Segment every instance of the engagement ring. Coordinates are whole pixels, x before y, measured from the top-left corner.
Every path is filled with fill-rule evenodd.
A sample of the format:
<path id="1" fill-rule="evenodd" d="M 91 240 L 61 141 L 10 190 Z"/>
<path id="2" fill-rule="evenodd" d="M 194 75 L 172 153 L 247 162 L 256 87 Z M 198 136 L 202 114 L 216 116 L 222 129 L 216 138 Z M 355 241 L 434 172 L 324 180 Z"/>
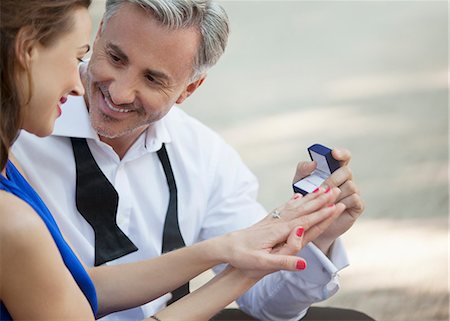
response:
<path id="1" fill-rule="evenodd" d="M 282 217 L 280 216 L 281 212 L 277 209 L 273 210 L 271 213 L 272 217 L 276 219 L 280 219 Z"/>

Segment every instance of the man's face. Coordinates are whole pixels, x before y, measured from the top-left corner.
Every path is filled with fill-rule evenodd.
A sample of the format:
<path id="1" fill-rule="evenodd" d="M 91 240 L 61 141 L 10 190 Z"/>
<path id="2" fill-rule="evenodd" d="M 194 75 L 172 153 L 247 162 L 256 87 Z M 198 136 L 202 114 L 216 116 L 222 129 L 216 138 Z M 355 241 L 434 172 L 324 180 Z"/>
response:
<path id="1" fill-rule="evenodd" d="M 132 139 L 141 133 L 149 124 L 162 118 L 170 109 L 174 103 L 180 103 L 196 89 L 201 81 L 189 84 L 189 79 L 192 74 L 194 60 L 196 56 L 200 41 L 199 33 L 195 28 L 175 30 L 169 30 L 157 22 L 155 18 L 138 6 L 129 3 L 121 6 L 114 16 L 107 21 L 103 31 L 99 31 L 96 39 L 85 82 L 89 111 L 93 127 L 97 130 L 99 135 L 107 138 L 128 137 Z"/>

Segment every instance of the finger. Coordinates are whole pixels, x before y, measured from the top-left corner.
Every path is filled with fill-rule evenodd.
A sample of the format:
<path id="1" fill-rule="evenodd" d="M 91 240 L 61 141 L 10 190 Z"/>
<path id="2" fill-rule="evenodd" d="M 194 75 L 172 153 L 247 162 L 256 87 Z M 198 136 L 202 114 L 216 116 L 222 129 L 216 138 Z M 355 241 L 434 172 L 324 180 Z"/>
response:
<path id="1" fill-rule="evenodd" d="M 291 221 L 290 224 L 294 226 L 300 225 L 304 227 L 306 231 L 307 230 L 313 226 L 316 225 L 322 221 L 332 216 L 335 211 L 335 208 L 334 201 L 331 201 L 328 206 L 325 206 L 318 210 L 310 214 L 302 216 L 296 219 Z"/>
<path id="2" fill-rule="evenodd" d="M 283 241 L 282 243 L 278 243 L 278 244 L 274 246 L 270 252 L 271 253 L 275 254 L 279 254 L 281 249 L 285 246 L 285 244 Z"/>
<path id="3" fill-rule="evenodd" d="M 362 198 L 357 194 L 353 194 L 339 201 L 341 203 L 345 205 L 348 213 L 356 220 L 362 213 L 363 212 L 365 207 Z"/>
<path id="4" fill-rule="evenodd" d="M 345 209 L 345 205 L 341 203 L 337 204 L 327 208 L 331 211 L 331 214 L 325 219 L 321 221 L 307 229 L 304 235 L 303 239 L 304 245 L 315 239 L 323 233 L 343 212 Z"/>
<path id="5" fill-rule="evenodd" d="M 360 191 L 359 189 L 353 181 L 349 180 L 350 181 L 347 181 L 343 184 L 339 186 L 341 192 L 337 199 L 337 203 L 338 202 L 347 197 L 354 194 L 360 195 Z"/>
<path id="6" fill-rule="evenodd" d="M 302 161 L 298 163 L 295 175 L 294 176 L 293 183 L 297 182 L 305 177 L 310 175 L 315 169 L 317 167 L 317 163 L 314 161 Z"/>
<path id="7" fill-rule="evenodd" d="M 318 187 L 313 193 L 306 194 L 305 196 L 301 195 L 302 194 L 297 193 L 286 203 L 286 207 L 284 207 L 288 210 L 292 208 L 296 208 L 301 206 L 301 205 L 311 201 L 312 200 L 320 196 L 321 194 L 322 193 L 326 191 L 326 189 L 322 187 Z M 296 195 L 300 195 L 300 197 L 293 197 Z"/>
<path id="8" fill-rule="evenodd" d="M 322 188 L 318 188 L 318 190 L 313 193 L 308 194 L 304 196 L 296 192 L 291 199 L 285 204 L 280 206 L 270 212 L 262 221 L 269 222 L 276 218 L 283 217 L 283 220 L 289 220 L 293 219 L 297 217 L 301 214 L 298 209 L 301 205 L 306 203 L 320 196 L 320 193 L 326 190 Z"/>
<path id="9" fill-rule="evenodd" d="M 298 200 L 302 198 L 303 196 L 302 194 L 298 193 L 294 193 L 291 199 L 292 200 Z"/>
<path id="10" fill-rule="evenodd" d="M 308 215 L 302 217 L 294 221 L 295 224 L 301 224 L 305 229 L 307 231 L 317 225 L 321 222 L 328 219 L 333 215 L 334 211 L 334 210 L 327 206 L 328 207 L 325 207 L 320 210 Z"/>
<path id="11" fill-rule="evenodd" d="M 326 179 L 322 185 L 323 186 L 339 187 L 347 181 L 352 179 L 352 172 L 348 166 L 343 166 L 338 169 L 334 172 Z"/>
<path id="12" fill-rule="evenodd" d="M 305 229 L 301 226 L 296 226 L 291 232 L 283 247 L 279 248 L 277 254 L 288 255 L 296 255 L 303 247 L 303 237 Z"/>
<path id="13" fill-rule="evenodd" d="M 260 265 L 256 268 L 259 270 L 274 271 L 282 270 L 295 271 L 302 270 L 306 269 L 306 261 L 302 258 L 292 255 L 272 254 L 268 253 L 261 255 Z"/>
<path id="14" fill-rule="evenodd" d="M 325 192 L 322 188 L 316 193 L 309 194 L 297 202 L 293 202 L 288 205 L 291 207 L 286 207 L 281 217 L 285 220 L 293 220 L 297 218 L 314 212 L 318 210 L 327 204 L 331 204 L 335 202 L 340 192 L 340 188 L 334 188 L 325 190 Z"/>
<path id="15" fill-rule="evenodd" d="M 345 166 L 346 165 L 350 162 L 351 158 L 351 152 L 348 150 L 344 148 L 334 148 L 332 151 L 332 157 L 339 161 L 341 166 Z"/>

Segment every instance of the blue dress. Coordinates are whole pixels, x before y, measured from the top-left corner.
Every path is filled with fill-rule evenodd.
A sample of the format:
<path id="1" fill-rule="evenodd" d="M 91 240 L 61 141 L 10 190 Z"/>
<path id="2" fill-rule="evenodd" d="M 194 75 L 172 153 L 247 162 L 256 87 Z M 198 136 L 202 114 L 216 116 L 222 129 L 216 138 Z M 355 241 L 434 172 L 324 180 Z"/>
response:
<path id="1" fill-rule="evenodd" d="M 0 190 L 4 190 L 15 195 L 27 203 L 32 207 L 45 223 L 57 246 L 64 262 L 66 266 L 71 273 L 76 282 L 88 300 L 95 316 L 98 308 L 95 288 L 93 283 L 86 271 L 77 257 L 64 239 L 52 215 L 47 207 L 35 191 L 28 183 L 12 163 L 9 160 L 6 167 L 6 178 L 0 174 Z M 12 318 L 1 300 L 0 303 L 0 320 L 12 320 Z"/>

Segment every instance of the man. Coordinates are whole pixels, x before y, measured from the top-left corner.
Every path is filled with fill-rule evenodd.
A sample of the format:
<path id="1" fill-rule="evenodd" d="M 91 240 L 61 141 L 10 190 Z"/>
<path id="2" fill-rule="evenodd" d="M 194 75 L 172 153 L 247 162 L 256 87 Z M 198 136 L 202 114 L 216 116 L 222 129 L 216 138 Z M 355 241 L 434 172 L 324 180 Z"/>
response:
<path id="1" fill-rule="evenodd" d="M 68 240 L 87 265 L 118 264 L 153 257 L 179 246 L 187 245 L 251 225 L 267 214 L 256 200 L 257 182 L 234 151 L 216 134 L 174 106 L 183 102 L 204 82 L 207 70 L 215 64 L 224 51 L 228 35 L 228 20 L 223 8 L 211 1 L 107 0 L 105 14 L 96 37 L 90 62 L 81 66 L 80 71 L 86 91 L 86 97 L 70 97 L 51 137 L 41 139 L 23 132 L 14 146 L 14 153 L 32 183 L 51 210 Z M 347 208 L 331 227 L 300 253 L 308 261 L 308 269 L 301 273 L 277 272 L 265 278 L 238 300 L 241 309 L 259 320 L 297 320 L 303 317 L 311 304 L 328 298 L 338 290 L 337 272 L 348 264 L 338 237 L 348 229 L 362 212 L 363 205 L 347 165 L 350 159 L 348 151 L 335 150 L 333 155 L 344 165 L 325 182 L 330 186 L 341 186 L 340 200 Z M 107 320 L 138 320 L 153 314 L 164 306 L 172 296 L 168 294 L 142 307 L 108 316 Z M 98 187 L 92 192 L 84 191 L 98 173 L 96 162 L 117 193 L 106 197 L 106 189 Z M 107 225 L 103 206 L 115 199 L 113 224 Z M 314 163 L 304 162 L 299 165 L 296 178 L 308 175 L 314 168 Z M 234 311 L 236 321 L 246 317 L 243 313 Z M 85 210 L 91 208 L 95 213 L 86 214 Z M 92 198 L 85 202 L 85 193 Z M 231 319 L 230 315 L 223 315 L 223 319 Z M 174 291 L 174 296 L 178 298 L 180 292 Z"/>

